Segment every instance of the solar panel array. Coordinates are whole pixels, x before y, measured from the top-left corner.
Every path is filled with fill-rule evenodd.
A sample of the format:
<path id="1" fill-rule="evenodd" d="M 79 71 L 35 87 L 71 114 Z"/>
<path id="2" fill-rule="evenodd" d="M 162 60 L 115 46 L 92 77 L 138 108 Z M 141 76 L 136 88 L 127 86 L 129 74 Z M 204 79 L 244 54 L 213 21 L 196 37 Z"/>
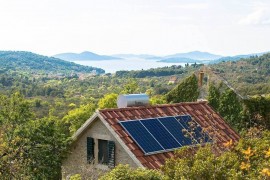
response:
<path id="1" fill-rule="evenodd" d="M 171 151 L 180 147 L 185 146 L 201 143 L 211 142 L 211 140 L 207 134 L 203 132 L 200 126 L 196 121 L 192 120 L 191 116 L 187 115 L 180 115 L 182 116 L 177 116 L 161 117 L 148 119 L 134 120 L 124 121 L 120 121 L 121 126 L 124 128 L 137 144 L 144 152 L 146 156 L 147 155 L 162 152 Z"/>

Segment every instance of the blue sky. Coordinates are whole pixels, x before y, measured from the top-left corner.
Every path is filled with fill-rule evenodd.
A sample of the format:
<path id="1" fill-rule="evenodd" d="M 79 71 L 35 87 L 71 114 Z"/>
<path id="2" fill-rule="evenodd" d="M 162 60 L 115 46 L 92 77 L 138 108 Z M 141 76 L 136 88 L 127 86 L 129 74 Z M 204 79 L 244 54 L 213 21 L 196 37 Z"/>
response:
<path id="1" fill-rule="evenodd" d="M 264 0 L 259 1 L 243 0 L 148 0 L 6 0 L 8 1 L 0 0 L 0 50 L 24 50 L 46 55 L 52 55 L 64 52 L 79 52 L 87 50 L 102 54 L 132 53 L 136 53 L 140 54 L 144 53 L 162 55 L 199 50 L 224 55 L 246 54 L 256 52 L 264 52 L 270 50 L 270 0 Z"/>

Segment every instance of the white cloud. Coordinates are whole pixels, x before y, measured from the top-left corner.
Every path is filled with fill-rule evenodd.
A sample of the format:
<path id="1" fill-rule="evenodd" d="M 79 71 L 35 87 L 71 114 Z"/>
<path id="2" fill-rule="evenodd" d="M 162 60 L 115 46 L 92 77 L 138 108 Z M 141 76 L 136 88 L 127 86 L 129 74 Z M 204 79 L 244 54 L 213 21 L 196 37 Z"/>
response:
<path id="1" fill-rule="evenodd" d="M 239 24 L 248 25 L 270 25 L 270 8 L 266 7 L 257 7 L 255 8 L 254 8 L 253 12 L 248 15 L 240 20 L 239 23 Z"/>

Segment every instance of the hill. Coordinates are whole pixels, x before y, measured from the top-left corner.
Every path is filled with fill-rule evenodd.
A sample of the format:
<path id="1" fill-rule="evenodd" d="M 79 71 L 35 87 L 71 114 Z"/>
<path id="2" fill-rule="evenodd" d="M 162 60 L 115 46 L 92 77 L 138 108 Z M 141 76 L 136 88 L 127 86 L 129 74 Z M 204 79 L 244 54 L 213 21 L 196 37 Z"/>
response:
<path id="1" fill-rule="evenodd" d="M 80 61 L 97 60 L 105 60 L 122 59 L 118 57 L 116 57 L 103 55 L 99 55 L 91 52 L 85 51 L 86 52 L 78 53 L 63 53 L 54 55 L 53 57 L 69 61 Z"/>
<path id="2" fill-rule="evenodd" d="M 147 78 L 154 77 L 158 77 L 176 75 L 183 75 L 189 73 L 187 72 L 192 72 L 198 69 L 202 66 L 199 64 L 195 64 L 190 66 L 185 67 L 185 68 L 180 65 L 178 66 L 175 65 L 168 67 L 153 68 L 145 70 L 141 70 L 123 71 L 118 71 L 115 73 L 115 77 L 124 78 L 144 78 L 149 77 Z"/>
<path id="3" fill-rule="evenodd" d="M 252 56 L 260 56 L 267 53 L 268 52 L 264 52 L 262 53 L 257 53 L 242 55 L 230 56 L 222 57 L 218 59 L 211 61 L 210 64 L 213 64 L 221 62 L 232 61 L 237 61 L 242 59 L 243 58 L 248 58 Z"/>
<path id="4" fill-rule="evenodd" d="M 174 63 L 207 63 L 216 59 L 218 59 L 222 57 L 222 56 L 209 53 L 208 52 L 192 51 L 193 52 L 183 53 L 179 53 L 171 55 L 166 56 L 162 58 L 159 62 Z"/>
<path id="5" fill-rule="evenodd" d="M 206 52 L 197 51 L 193 51 L 191 52 L 183 53 L 179 53 L 163 57 L 165 58 L 163 59 L 174 58 L 186 58 L 196 60 L 214 60 L 222 57 L 223 56 L 213 54 Z"/>
<path id="6" fill-rule="evenodd" d="M 248 58 L 243 58 L 237 61 L 233 61 L 223 62 L 216 64 L 210 65 L 214 71 L 220 76 L 230 83 L 233 88 L 234 88 L 243 95 L 269 94 L 270 92 L 270 52 L 261 56 L 252 56 Z"/>
<path id="7" fill-rule="evenodd" d="M 72 72 L 76 73 L 80 72 L 89 73 L 95 72 L 99 74 L 106 72 L 103 69 L 86 66 L 79 65 L 74 63 L 65 61 L 57 58 L 44 56 L 36 54 L 30 52 L 20 51 L 0 51 L 0 74 L 1 72 L 10 71 L 20 71 L 30 73 L 38 73 L 36 72 L 51 73 L 55 74 L 58 73 L 72 73 Z"/>

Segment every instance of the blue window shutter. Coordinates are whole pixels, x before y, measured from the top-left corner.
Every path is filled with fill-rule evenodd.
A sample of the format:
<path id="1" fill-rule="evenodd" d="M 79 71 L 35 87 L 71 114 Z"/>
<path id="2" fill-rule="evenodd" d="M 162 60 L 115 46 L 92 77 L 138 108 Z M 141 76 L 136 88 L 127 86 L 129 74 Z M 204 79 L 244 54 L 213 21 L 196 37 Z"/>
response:
<path id="1" fill-rule="evenodd" d="M 89 163 L 93 161 L 94 159 L 94 139 L 90 137 L 87 137 L 87 162 Z"/>
<path id="2" fill-rule="evenodd" d="M 115 167 L 115 142 L 113 141 L 108 141 L 108 152 L 107 150 L 108 154 L 108 167 L 111 168 Z"/>

